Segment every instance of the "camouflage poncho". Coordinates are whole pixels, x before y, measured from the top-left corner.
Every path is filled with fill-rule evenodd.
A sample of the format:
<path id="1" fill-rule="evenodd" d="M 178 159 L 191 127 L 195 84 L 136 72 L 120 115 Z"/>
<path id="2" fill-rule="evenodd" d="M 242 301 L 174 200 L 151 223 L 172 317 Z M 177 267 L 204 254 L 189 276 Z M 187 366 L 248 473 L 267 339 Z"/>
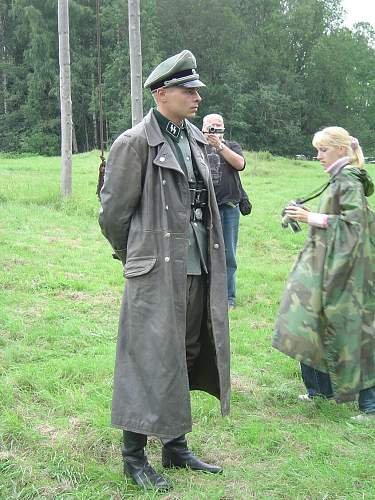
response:
<path id="1" fill-rule="evenodd" d="M 335 399 L 339 402 L 353 400 L 359 391 L 375 385 L 375 335 L 374 324 L 375 302 L 375 214 L 369 208 L 365 196 L 371 195 L 374 189 L 371 179 L 364 170 L 348 165 L 332 178 L 329 186 L 322 196 L 318 212 L 328 214 L 328 228 L 311 227 L 307 241 L 290 274 L 281 304 L 272 346 L 303 363 L 330 375 Z"/>

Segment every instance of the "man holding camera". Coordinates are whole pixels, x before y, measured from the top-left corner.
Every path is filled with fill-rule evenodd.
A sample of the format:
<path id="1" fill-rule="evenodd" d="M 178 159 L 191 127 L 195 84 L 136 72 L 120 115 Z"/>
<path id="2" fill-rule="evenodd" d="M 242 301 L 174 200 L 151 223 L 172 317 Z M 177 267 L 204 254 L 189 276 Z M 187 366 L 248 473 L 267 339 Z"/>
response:
<path id="1" fill-rule="evenodd" d="M 236 252 L 238 237 L 240 211 L 238 205 L 242 197 L 242 189 L 239 176 L 239 172 L 245 168 L 246 162 L 241 147 L 237 142 L 224 140 L 224 124 L 223 117 L 218 114 L 209 114 L 204 117 L 202 130 L 209 144 L 208 149 L 208 156 L 209 164 L 220 215 L 225 243 L 227 275 L 228 303 L 228 308 L 233 309 L 236 304 L 236 271 L 237 267 L 236 256 Z"/>
<path id="2" fill-rule="evenodd" d="M 121 311 L 116 361 L 112 411 L 112 424 L 123 430 L 124 443 L 123 452 L 125 474 L 145 489 L 168 490 L 172 485 L 151 467 L 144 452 L 148 435 L 158 436 L 162 443 L 162 463 L 165 468 L 180 467 L 214 473 L 222 472 L 220 467 L 202 462 L 188 450 L 185 434 L 191 431 L 192 425 L 189 390 L 198 389 L 220 398 L 222 415 L 228 414 L 230 394 L 228 314 L 222 305 L 225 300 L 225 253 L 221 225 L 205 149 L 206 141 L 202 133 L 186 119 L 195 117 L 201 98 L 196 90 L 204 86 L 196 72 L 195 58 L 189 50 L 185 50 L 159 64 L 147 79 L 144 86 L 151 90 L 156 105 L 139 124 L 123 133 L 113 144 L 108 158 L 105 180 L 100 196 L 102 205 L 100 224 L 103 232 L 124 265 L 126 284 Z"/>

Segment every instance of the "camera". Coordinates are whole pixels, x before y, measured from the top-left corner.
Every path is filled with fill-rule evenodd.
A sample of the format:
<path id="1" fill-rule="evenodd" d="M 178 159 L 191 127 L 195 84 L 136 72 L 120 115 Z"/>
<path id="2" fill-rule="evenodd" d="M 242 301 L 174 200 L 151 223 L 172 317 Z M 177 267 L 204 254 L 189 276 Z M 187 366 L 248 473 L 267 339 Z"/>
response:
<path id="1" fill-rule="evenodd" d="M 208 126 L 207 131 L 207 133 L 212 134 L 223 134 L 225 130 L 224 128 L 217 128 L 213 126 Z"/>
<path id="2" fill-rule="evenodd" d="M 282 228 L 287 228 L 289 225 L 290 227 L 294 233 L 301 231 L 301 228 L 297 221 L 294 220 L 288 217 L 286 213 L 286 209 L 285 207 L 281 213 L 282 218 L 281 223 Z M 303 206 L 297 201 L 292 201 L 288 202 L 287 206 L 293 205 L 294 206 Z"/>

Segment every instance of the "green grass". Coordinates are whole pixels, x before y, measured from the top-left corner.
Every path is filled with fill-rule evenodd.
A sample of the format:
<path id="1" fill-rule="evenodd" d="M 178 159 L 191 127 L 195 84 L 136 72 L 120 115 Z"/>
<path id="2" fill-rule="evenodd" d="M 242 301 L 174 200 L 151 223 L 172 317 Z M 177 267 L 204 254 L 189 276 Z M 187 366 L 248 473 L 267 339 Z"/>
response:
<path id="1" fill-rule="evenodd" d="M 95 194 L 99 154 L 91 153 L 74 156 L 74 194 L 68 202 L 61 201 L 59 195 L 60 159 L 36 157 L 0 158 L 0 427 L 0 499 L 112 499 L 135 498 L 204 499 L 375 499 L 374 425 L 351 424 L 350 417 L 358 412 L 355 404 L 337 405 L 331 402 L 299 403 L 296 398 L 303 390 L 297 363 L 271 348 L 271 337 L 279 300 L 291 265 L 306 236 L 306 229 L 298 236 L 280 227 L 280 211 L 289 200 L 307 193 L 324 182 L 325 176 L 318 163 L 272 158 L 264 154 L 248 154 L 248 166 L 242 178 L 253 203 L 253 215 L 241 218 L 238 282 L 238 308 L 231 312 L 233 410 L 228 418 L 221 418 L 217 401 L 202 393 L 192 393 L 194 429 L 188 439 L 192 449 L 202 458 L 222 465 L 226 471 L 219 477 L 178 470 L 164 473 L 176 486 L 169 495 L 143 494 L 123 477 L 120 452 L 121 432 L 110 427 L 111 388 L 119 307 L 124 284 L 120 264 L 112 259 L 110 247 L 101 235 L 97 222 L 98 203 Z M 160 472 L 160 444 L 152 438 L 148 448 L 149 459 Z"/>

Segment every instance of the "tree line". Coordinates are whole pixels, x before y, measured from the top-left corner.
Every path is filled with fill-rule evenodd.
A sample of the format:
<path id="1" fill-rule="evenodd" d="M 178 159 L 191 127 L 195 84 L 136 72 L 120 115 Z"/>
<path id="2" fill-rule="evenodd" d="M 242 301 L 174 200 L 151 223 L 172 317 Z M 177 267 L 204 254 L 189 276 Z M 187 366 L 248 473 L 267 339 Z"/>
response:
<path id="1" fill-rule="evenodd" d="M 342 0 L 141 0 L 141 23 L 143 74 L 144 79 L 160 61 L 186 48 L 196 55 L 200 77 L 208 86 L 200 92 L 203 98 L 195 123 L 200 127 L 203 115 L 213 112 L 223 114 L 226 125 L 226 135 L 240 142 L 246 149 L 267 150 L 274 154 L 287 155 L 312 152 L 311 136 L 319 128 L 330 125 L 341 125 L 360 138 L 367 154 L 375 155 L 373 139 L 375 130 L 375 30 L 369 23 L 359 23 L 351 30 L 343 25 Z M 60 122 L 57 11 L 57 0 L 0 0 L 0 151 L 36 153 L 51 155 L 60 152 Z M 73 119 L 73 148 L 77 153 L 99 147 L 99 117 L 95 2 L 91 0 L 69 0 Z M 127 2 L 123 0 L 102 0 L 100 21 L 103 84 L 104 136 L 108 147 L 120 132 L 131 126 L 129 50 Z M 144 93 L 144 112 L 154 104 L 148 91 Z"/>

